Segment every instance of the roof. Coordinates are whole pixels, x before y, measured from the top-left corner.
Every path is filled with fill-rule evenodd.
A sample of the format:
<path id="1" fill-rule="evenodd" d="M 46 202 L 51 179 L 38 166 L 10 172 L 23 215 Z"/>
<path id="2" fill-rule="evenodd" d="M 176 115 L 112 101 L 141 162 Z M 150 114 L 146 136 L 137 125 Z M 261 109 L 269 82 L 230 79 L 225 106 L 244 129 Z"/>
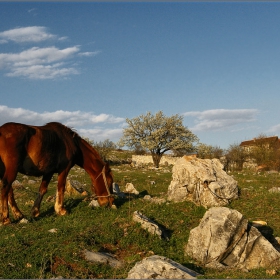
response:
<path id="1" fill-rule="evenodd" d="M 254 138 L 254 139 L 241 142 L 240 146 L 253 146 L 259 144 L 257 143 L 265 142 L 269 143 L 276 142 L 280 142 L 280 139 L 278 139 L 278 136 L 271 136 L 273 137 L 259 138 Z"/>

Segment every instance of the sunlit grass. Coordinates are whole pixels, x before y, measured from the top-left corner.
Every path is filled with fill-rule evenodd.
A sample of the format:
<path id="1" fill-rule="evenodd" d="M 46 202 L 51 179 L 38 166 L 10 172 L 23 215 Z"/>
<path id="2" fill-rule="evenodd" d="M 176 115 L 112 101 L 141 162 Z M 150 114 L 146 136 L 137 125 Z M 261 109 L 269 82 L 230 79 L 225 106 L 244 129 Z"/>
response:
<path id="1" fill-rule="evenodd" d="M 189 202 L 155 204 L 143 199 L 144 195 L 148 194 L 154 197 L 166 198 L 167 190 L 172 178 L 171 167 L 164 167 L 159 170 L 144 168 L 135 169 L 127 165 L 112 166 L 115 181 L 123 191 L 126 183 L 132 182 L 141 195 L 116 200 L 118 210 L 88 207 L 90 201 L 79 195 L 65 197 L 65 205 L 69 215 L 61 217 L 56 215 L 54 211 L 54 200 L 46 198 L 55 196 L 56 186 L 56 177 L 51 181 L 48 192 L 42 201 L 41 215 L 35 219 L 31 219 L 30 211 L 38 190 L 39 181 L 35 184 L 29 184 L 20 174 L 17 179 L 25 185 L 15 190 L 16 198 L 20 208 L 30 222 L 26 224 L 13 223 L 8 226 L 1 226 L 0 253 L 0 278 L 50 278 L 62 276 L 64 278 L 126 278 L 129 270 L 139 261 L 145 257 L 155 254 L 165 256 L 203 274 L 202 278 L 279 278 L 279 274 L 267 276 L 265 268 L 246 272 L 237 270 L 216 271 L 200 267 L 192 260 L 184 254 L 184 247 L 187 243 L 190 230 L 198 225 L 206 210 Z M 250 170 L 231 174 L 238 182 L 240 190 L 240 198 L 232 202 L 230 206 L 243 214 L 249 221 L 258 220 L 265 220 L 274 236 L 280 236 L 280 208 L 279 204 L 280 194 L 267 192 L 271 188 L 280 186 L 280 174 L 256 174 Z M 133 212 L 137 210 L 151 218 L 168 231 L 168 239 L 161 239 L 157 236 L 152 235 L 140 227 L 132 218 Z M 83 252 L 84 248 L 91 251 L 104 251 L 112 254 L 118 259 L 124 262 L 123 268 L 118 269 L 112 268 L 108 265 L 90 263 L 84 259 Z M 85 188 L 89 191 L 91 183 L 87 174 L 76 167 L 72 169 L 70 177 L 85 184 Z M 53 228 L 56 232 L 49 232 Z"/>

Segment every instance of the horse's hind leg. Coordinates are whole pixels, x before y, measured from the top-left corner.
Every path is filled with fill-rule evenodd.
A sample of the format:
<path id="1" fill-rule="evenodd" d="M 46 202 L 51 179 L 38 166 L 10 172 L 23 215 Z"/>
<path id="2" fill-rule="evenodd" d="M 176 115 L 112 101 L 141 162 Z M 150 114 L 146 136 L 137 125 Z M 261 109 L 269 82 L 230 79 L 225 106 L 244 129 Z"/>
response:
<path id="1" fill-rule="evenodd" d="M 8 201 L 8 197 L 11 187 L 11 183 L 9 182 L 4 178 L 3 177 L 2 182 L 3 184 L 1 190 L 1 195 L 2 213 L 2 223 L 5 225 L 10 223 L 9 214 Z"/>
<path id="2" fill-rule="evenodd" d="M 23 214 L 22 213 L 19 209 L 14 198 L 13 188 L 11 187 L 9 192 L 8 197 L 9 204 L 11 208 L 15 219 L 18 220 L 22 219 L 23 218 Z"/>
<path id="3" fill-rule="evenodd" d="M 9 199 L 13 208 L 20 212 L 16 205 L 16 203 L 14 199 L 12 187 L 12 183 L 15 179 L 16 178 L 17 172 L 14 168 L 11 168 L 16 165 L 12 163 L 8 166 L 6 166 L 6 169 L 4 174 L 2 178 L 1 197 L 2 209 L 2 220 L 3 224 L 9 224 L 10 222 L 9 216 L 8 199 Z"/>
<path id="4" fill-rule="evenodd" d="M 39 193 L 36 200 L 35 201 L 33 206 L 31 210 L 31 215 L 34 217 L 38 217 L 40 213 L 40 208 L 41 202 L 43 198 L 43 197 L 47 191 L 47 188 L 50 181 L 53 175 L 54 174 L 48 174 L 43 176 L 42 181 L 39 188 Z"/>
<path id="5" fill-rule="evenodd" d="M 8 195 L 8 202 L 11 208 L 15 219 L 18 220 L 22 219 L 23 217 L 23 215 L 21 211 L 20 211 L 14 198 L 14 194 L 12 186 L 11 185 Z M 3 212 L 2 205 L 2 194 L 1 195 L 0 204 L 1 214 L 2 216 L 2 210 Z M 3 184 L 3 180 L 1 180 L 1 192 L 2 192 Z M 8 222 L 7 222 L 5 223 L 10 223 Z"/>

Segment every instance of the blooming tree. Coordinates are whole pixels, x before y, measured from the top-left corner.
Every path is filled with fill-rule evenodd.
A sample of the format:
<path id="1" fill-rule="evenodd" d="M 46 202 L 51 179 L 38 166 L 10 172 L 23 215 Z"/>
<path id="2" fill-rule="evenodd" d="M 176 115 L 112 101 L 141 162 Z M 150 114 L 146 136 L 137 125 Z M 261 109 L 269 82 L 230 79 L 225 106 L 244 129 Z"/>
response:
<path id="1" fill-rule="evenodd" d="M 120 141 L 120 144 L 133 148 L 140 145 L 144 149 L 150 151 L 155 166 L 158 168 L 162 155 L 168 151 L 181 150 L 192 152 L 195 150 L 194 142 L 198 142 L 198 138 L 188 128 L 183 125 L 183 117 L 177 114 L 169 117 L 165 116 L 161 110 L 154 115 L 149 112 L 145 115 L 141 115 L 132 119 L 125 119 L 128 125 L 125 129 L 124 127 L 123 136 Z"/>

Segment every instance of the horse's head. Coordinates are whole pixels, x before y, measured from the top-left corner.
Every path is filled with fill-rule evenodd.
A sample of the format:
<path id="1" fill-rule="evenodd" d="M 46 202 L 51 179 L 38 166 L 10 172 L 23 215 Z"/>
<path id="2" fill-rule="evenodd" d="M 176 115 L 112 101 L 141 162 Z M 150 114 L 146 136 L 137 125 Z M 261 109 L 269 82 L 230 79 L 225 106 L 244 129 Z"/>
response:
<path id="1" fill-rule="evenodd" d="M 96 182 L 95 189 L 97 196 L 98 202 L 100 206 L 107 206 L 112 207 L 114 201 L 113 192 L 113 178 L 111 169 L 110 169 L 108 164 L 106 164 L 103 168 L 100 174 L 96 177 L 95 182 Z"/>

